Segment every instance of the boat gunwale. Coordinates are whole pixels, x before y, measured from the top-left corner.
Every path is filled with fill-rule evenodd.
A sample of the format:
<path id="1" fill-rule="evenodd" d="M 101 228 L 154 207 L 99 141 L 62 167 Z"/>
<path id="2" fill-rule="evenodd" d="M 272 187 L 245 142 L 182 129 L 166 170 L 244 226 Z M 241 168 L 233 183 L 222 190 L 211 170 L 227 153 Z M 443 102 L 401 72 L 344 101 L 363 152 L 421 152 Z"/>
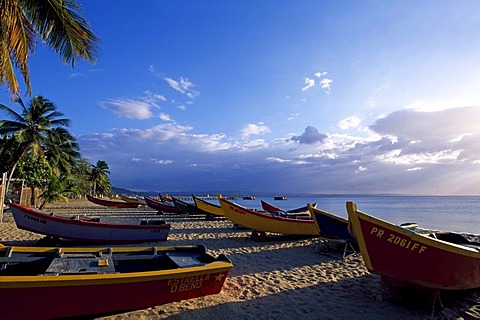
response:
<path id="1" fill-rule="evenodd" d="M 138 208 L 139 204 L 137 203 L 132 203 L 124 201 L 117 201 L 101 199 L 87 194 L 86 196 L 89 201 L 95 204 L 109 207 L 124 208 Z"/>
<path id="2" fill-rule="evenodd" d="M 37 210 L 14 203 L 9 204 L 15 209 L 42 219 L 54 221 L 56 222 L 74 225 L 82 225 L 91 227 L 102 228 L 109 228 L 132 229 L 141 229 L 146 230 L 150 229 L 154 230 L 163 229 L 167 230 L 171 229 L 171 224 L 151 225 L 140 225 L 116 223 L 87 221 L 89 220 L 73 219 L 53 214 L 53 215 Z"/>
<path id="3" fill-rule="evenodd" d="M 207 212 L 214 215 L 221 216 L 223 217 L 224 216 L 222 207 L 218 205 L 213 204 L 209 202 L 199 198 L 192 194 L 192 198 L 193 198 L 196 205 L 199 209 Z M 221 214 L 213 211 L 215 210 L 219 210 L 223 213 Z"/>
<path id="4" fill-rule="evenodd" d="M 430 246 L 436 249 L 441 250 L 464 257 L 473 258 L 480 258 L 480 251 L 470 247 L 464 246 L 438 239 L 431 237 L 389 222 L 379 218 L 370 215 L 359 210 L 355 202 L 347 201 L 346 205 L 352 232 L 356 239 L 361 251 L 365 265 L 370 272 L 382 273 L 375 270 L 371 260 L 369 250 L 366 246 L 366 242 L 362 231 L 361 220 L 362 220 L 385 229 L 402 235 L 408 237 L 413 241 Z"/>
<path id="5" fill-rule="evenodd" d="M 224 201 L 227 205 L 231 205 L 240 209 L 252 215 L 262 218 L 270 219 L 280 221 L 296 222 L 297 223 L 303 224 L 308 223 L 306 224 L 314 223 L 313 219 L 296 219 L 287 217 L 277 216 L 273 216 L 267 213 L 262 212 L 253 210 L 234 203 L 222 198 L 219 198 L 219 201 Z"/>
<path id="6" fill-rule="evenodd" d="M 222 253 L 214 260 L 201 266 L 181 267 L 169 269 L 118 273 L 90 274 L 41 275 L 14 276 L 0 276 L 0 289 L 7 288 L 46 287 L 65 286 L 106 285 L 113 284 L 158 281 L 175 278 L 194 276 L 208 273 L 223 272 L 229 272 L 233 265 L 230 259 Z M 201 254 L 206 254 L 206 248 L 202 245 L 195 246 L 143 247 L 127 247 L 77 248 L 73 247 L 61 248 L 63 254 L 82 253 L 122 253 L 144 253 L 155 252 L 159 253 L 180 252 L 187 250 L 198 250 L 192 252 L 197 252 Z M 0 246 L 0 252 L 5 251 L 12 247 L 12 255 L 16 252 L 21 253 L 49 253 L 53 254 L 58 253 L 59 247 L 32 247 L 10 246 Z M 156 258 L 152 254 L 152 260 Z"/>

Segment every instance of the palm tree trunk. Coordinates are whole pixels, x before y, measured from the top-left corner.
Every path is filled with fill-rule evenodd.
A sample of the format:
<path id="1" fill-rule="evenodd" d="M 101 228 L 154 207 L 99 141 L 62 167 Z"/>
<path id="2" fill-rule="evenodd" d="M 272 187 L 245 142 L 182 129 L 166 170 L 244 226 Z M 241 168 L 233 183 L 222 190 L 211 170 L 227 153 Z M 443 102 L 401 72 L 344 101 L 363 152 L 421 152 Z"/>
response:
<path id="1" fill-rule="evenodd" d="M 16 151 L 12 157 L 13 159 L 17 159 L 19 160 L 15 161 L 9 175 L 6 186 L 6 194 L 8 194 L 9 186 L 17 165 L 27 152 L 28 146 L 24 144 L 22 144 L 16 149 L 21 151 Z M 16 155 L 17 153 L 18 155 L 18 156 Z"/>
<path id="2" fill-rule="evenodd" d="M 16 162 L 10 172 L 7 182 L 6 187 L 6 195 L 8 195 L 9 188 L 11 180 L 13 176 L 13 174 L 16 168 L 18 161 L 17 164 Z"/>

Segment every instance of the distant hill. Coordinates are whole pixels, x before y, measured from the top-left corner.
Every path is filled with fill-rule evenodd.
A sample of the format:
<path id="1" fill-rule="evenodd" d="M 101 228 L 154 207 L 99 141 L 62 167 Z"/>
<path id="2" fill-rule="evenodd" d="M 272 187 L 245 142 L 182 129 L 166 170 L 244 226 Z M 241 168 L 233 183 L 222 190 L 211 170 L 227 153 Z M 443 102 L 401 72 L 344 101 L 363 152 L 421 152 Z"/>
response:
<path id="1" fill-rule="evenodd" d="M 112 193 L 115 194 L 120 194 L 130 196 L 141 195 L 158 196 L 158 192 L 154 191 L 134 191 L 122 188 L 114 187 L 112 187 Z"/>

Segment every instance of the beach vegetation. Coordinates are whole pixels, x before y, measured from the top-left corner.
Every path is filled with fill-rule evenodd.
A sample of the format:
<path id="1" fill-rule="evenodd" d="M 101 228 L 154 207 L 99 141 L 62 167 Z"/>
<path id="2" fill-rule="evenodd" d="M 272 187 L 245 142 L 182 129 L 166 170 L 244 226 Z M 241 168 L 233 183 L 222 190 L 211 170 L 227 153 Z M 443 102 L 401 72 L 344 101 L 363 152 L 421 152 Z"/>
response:
<path id="1" fill-rule="evenodd" d="M 98 160 L 96 165 L 92 165 L 91 178 L 92 183 L 93 181 L 93 194 L 97 196 L 97 193 L 103 194 L 107 193 L 111 191 L 111 184 L 108 176 L 110 173 L 108 164 L 102 160 Z"/>
<path id="2" fill-rule="evenodd" d="M 14 109 L 0 103 L 0 110 L 7 114 L 11 120 L 0 120 L 0 135 L 4 140 L 3 154 L 1 157 L 5 161 L 3 165 L 5 172 L 10 172 L 9 177 L 10 181 L 20 160 L 21 160 L 28 154 L 35 156 L 40 156 L 53 155 L 60 156 L 64 142 L 73 149 L 72 152 L 78 151 L 78 145 L 74 144 L 74 140 L 65 140 L 69 137 L 73 139 L 73 137 L 65 135 L 66 129 L 70 124 L 70 120 L 63 118 L 63 113 L 57 110 L 56 106 L 50 101 L 40 96 L 34 96 L 27 105 L 20 98 L 15 101 L 21 106 L 21 112 L 17 113 Z"/>
<path id="3" fill-rule="evenodd" d="M 111 189 L 111 184 L 108 176 L 109 172 L 108 164 L 101 159 L 94 166 L 81 156 L 79 146 L 75 138 L 68 130 L 70 123 L 52 102 L 40 96 L 34 96 L 27 105 L 20 99 L 16 99 L 22 110 L 18 112 L 12 108 L 0 103 L 0 110 L 8 116 L 10 120 L 0 120 L 0 171 L 9 173 L 6 187 L 9 191 L 9 185 L 13 178 L 22 179 L 32 190 L 32 196 L 35 189 L 41 190 L 42 207 L 50 201 L 62 200 L 69 196 L 100 192 L 105 193 Z M 32 197 L 32 204 L 34 204 L 34 197 Z"/>
<path id="4" fill-rule="evenodd" d="M 58 202 L 62 201 L 64 202 L 68 202 L 68 199 L 78 195 L 78 191 L 75 177 L 72 175 L 67 176 L 61 175 L 58 177 L 52 174 L 43 186 L 42 191 L 39 197 L 41 201 L 39 208 L 41 211 L 47 203 Z"/>
<path id="5" fill-rule="evenodd" d="M 45 1 L 29 0 L 5 0 L 0 2 L 0 83 L 6 86 L 15 100 L 19 97 L 20 87 L 15 71 L 19 71 L 25 81 L 27 95 L 32 93 L 28 62 L 30 56 L 35 51 L 36 43 L 40 41 L 56 53 L 65 64 L 70 64 L 73 68 L 77 60 L 84 60 L 90 63 L 94 63 L 98 55 L 98 39 L 87 20 L 83 19 L 81 9 L 75 0 L 62 1 L 58 0 Z"/>

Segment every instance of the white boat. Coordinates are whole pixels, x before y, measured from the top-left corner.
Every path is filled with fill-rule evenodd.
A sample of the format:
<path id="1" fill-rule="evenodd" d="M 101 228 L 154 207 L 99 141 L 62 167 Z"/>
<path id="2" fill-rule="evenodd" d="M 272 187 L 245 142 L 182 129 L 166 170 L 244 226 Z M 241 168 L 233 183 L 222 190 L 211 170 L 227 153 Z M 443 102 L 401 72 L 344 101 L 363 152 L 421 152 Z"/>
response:
<path id="1" fill-rule="evenodd" d="M 10 203 L 9 205 L 18 228 L 56 238 L 91 242 L 114 243 L 132 243 L 156 241 L 163 241 L 167 239 L 171 226 L 162 220 L 140 220 L 140 224 L 109 223 L 101 222 L 99 218 L 93 218 L 80 215 L 69 216 L 57 215 L 40 211 L 14 203 Z"/>

